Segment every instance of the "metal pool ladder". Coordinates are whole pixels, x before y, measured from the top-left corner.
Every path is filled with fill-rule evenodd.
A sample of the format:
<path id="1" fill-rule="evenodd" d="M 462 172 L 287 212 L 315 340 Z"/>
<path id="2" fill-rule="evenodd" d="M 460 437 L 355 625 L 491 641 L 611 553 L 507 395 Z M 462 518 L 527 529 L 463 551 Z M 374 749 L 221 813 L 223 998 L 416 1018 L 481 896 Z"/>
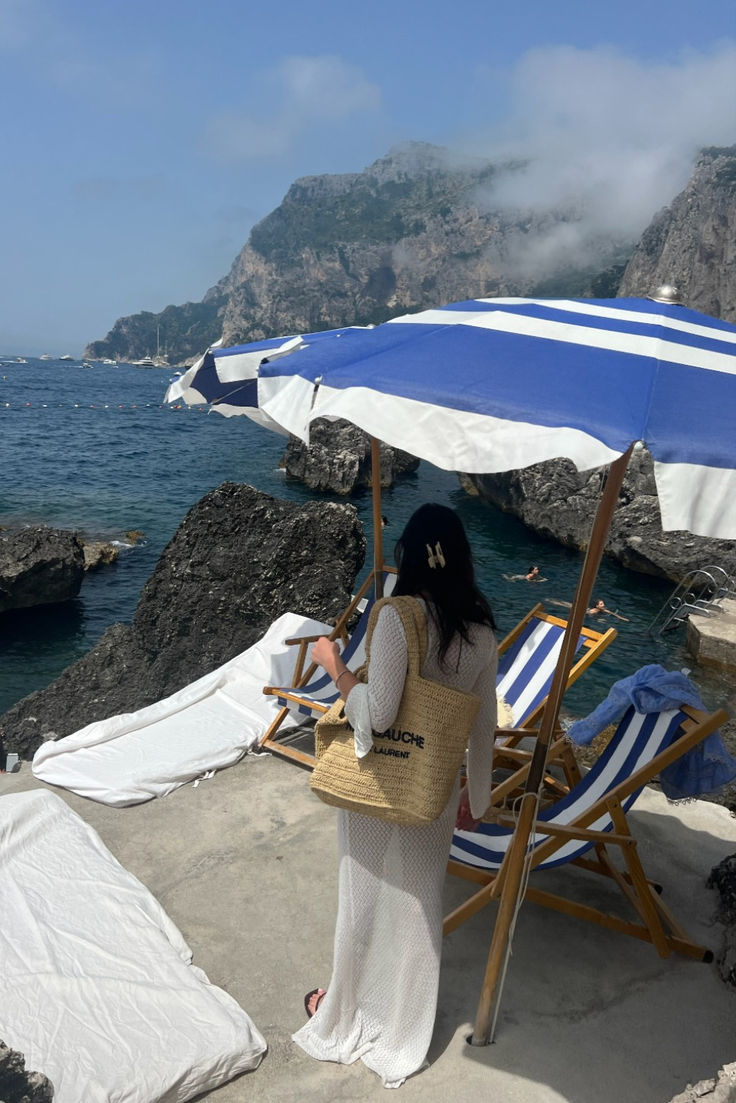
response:
<path id="1" fill-rule="evenodd" d="M 736 563 L 732 563 L 726 568 L 714 565 L 696 569 L 686 575 L 663 605 L 647 629 L 651 635 L 661 635 L 680 626 L 690 615 L 711 616 L 716 615 L 722 611 L 722 603 L 725 598 L 736 597 Z"/>

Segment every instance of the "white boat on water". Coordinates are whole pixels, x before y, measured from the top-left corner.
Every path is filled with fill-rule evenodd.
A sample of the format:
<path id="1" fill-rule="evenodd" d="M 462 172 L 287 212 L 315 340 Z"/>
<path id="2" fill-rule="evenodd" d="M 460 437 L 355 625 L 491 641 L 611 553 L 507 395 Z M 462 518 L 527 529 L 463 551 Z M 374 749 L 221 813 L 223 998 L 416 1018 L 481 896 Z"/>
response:
<path id="1" fill-rule="evenodd" d="M 147 356 L 137 360 L 132 361 L 133 366 L 150 367 L 155 367 L 156 365 L 154 360 L 151 356 Z"/>
<path id="2" fill-rule="evenodd" d="M 59 360 L 64 361 L 73 361 L 74 357 L 68 354 L 66 354 L 59 357 Z"/>
<path id="3" fill-rule="evenodd" d="M 40 357 L 41 360 L 50 360 L 55 359 L 49 354 L 42 354 Z"/>

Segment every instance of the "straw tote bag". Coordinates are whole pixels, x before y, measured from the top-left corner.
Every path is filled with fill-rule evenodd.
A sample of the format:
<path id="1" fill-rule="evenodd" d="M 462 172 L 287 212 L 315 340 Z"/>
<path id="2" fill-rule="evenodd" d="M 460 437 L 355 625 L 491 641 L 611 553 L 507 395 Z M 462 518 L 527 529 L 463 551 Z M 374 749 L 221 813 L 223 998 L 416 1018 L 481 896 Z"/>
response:
<path id="1" fill-rule="evenodd" d="M 339 698 L 315 726 L 316 765 L 310 781 L 313 792 L 326 803 L 403 825 L 426 825 L 439 817 L 448 803 L 480 705 L 478 697 L 422 677 L 420 673 L 427 651 L 427 624 L 420 602 L 411 597 L 390 597 L 375 603 L 367 629 L 366 653 L 369 662 L 372 632 L 381 608 L 389 603 L 401 617 L 408 648 L 408 669 L 398 714 L 391 728 L 381 733 L 373 732 L 373 748 L 360 760 L 355 755 L 353 732 L 344 713 L 344 701 Z M 360 680 L 366 681 L 366 667 L 357 672 Z"/>

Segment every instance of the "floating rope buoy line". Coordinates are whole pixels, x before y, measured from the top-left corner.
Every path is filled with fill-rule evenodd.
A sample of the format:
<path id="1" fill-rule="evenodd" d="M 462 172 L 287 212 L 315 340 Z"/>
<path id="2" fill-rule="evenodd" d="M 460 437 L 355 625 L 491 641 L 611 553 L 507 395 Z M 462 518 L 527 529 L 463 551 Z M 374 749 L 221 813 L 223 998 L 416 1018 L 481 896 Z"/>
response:
<path id="1" fill-rule="evenodd" d="M 54 403 L 44 402 L 27 402 L 0 402 L 0 409 L 25 409 L 29 408 L 38 409 L 93 409 L 116 410 L 163 409 L 173 411 L 198 412 L 210 412 L 208 405 L 190 406 L 184 404 L 144 403 L 136 404 L 92 403 L 88 404 L 63 402 Z"/>

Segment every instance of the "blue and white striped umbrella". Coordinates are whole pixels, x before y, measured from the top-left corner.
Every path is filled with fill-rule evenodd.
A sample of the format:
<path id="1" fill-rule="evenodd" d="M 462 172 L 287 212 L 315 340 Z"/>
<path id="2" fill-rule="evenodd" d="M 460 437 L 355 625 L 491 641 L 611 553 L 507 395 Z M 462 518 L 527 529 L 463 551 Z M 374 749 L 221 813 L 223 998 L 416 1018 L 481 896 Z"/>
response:
<path id="1" fill-rule="evenodd" d="M 537 795 L 572 658 L 623 474 L 623 462 L 635 442 L 642 441 L 652 453 L 664 528 L 729 539 L 736 538 L 736 327 L 674 304 L 645 300 L 550 300 L 494 299 L 474 300 L 399 318 L 345 340 L 335 335 L 320 341 L 305 339 L 297 354 L 260 365 L 257 397 L 260 409 L 290 432 L 308 441 L 310 421 L 320 417 L 348 419 L 375 437 L 446 469 L 478 473 L 504 471 L 559 457 L 569 457 L 580 470 L 612 464 L 595 519 L 547 705 L 541 721 L 506 875 L 473 1036 L 473 1044 L 487 1044 L 491 1033 L 490 1015 L 511 917 L 518 906 L 524 853 L 533 831 Z"/>
<path id="2" fill-rule="evenodd" d="M 170 385 L 165 396 L 165 402 L 183 401 L 188 405 L 209 404 L 218 412 L 227 417 L 245 414 L 255 421 L 286 436 L 289 432 L 259 409 L 257 383 L 260 365 L 291 354 L 321 340 L 361 331 L 359 327 L 348 327 L 344 329 L 325 331 L 304 336 L 280 337 L 224 348 L 214 345 L 190 368 Z"/>
<path id="3" fill-rule="evenodd" d="M 352 330 L 349 342 L 335 333 L 303 338 L 298 354 L 263 363 L 258 378 L 259 409 L 288 431 L 307 441 L 310 422 L 318 417 L 345 418 L 386 443 L 401 448 L 444 469 L 480 473 L 504 471 L 559 457 L 569 457 L 581 471 L 612 462 L 638 440 L 652 453 L 664 528 L 729 539 L 736 537 L 736 327 L 675 304 L 639 299 L 591 300 L 535 300 L 498 298 L 467 301 L 394 319 L 370 330 Z"/>

